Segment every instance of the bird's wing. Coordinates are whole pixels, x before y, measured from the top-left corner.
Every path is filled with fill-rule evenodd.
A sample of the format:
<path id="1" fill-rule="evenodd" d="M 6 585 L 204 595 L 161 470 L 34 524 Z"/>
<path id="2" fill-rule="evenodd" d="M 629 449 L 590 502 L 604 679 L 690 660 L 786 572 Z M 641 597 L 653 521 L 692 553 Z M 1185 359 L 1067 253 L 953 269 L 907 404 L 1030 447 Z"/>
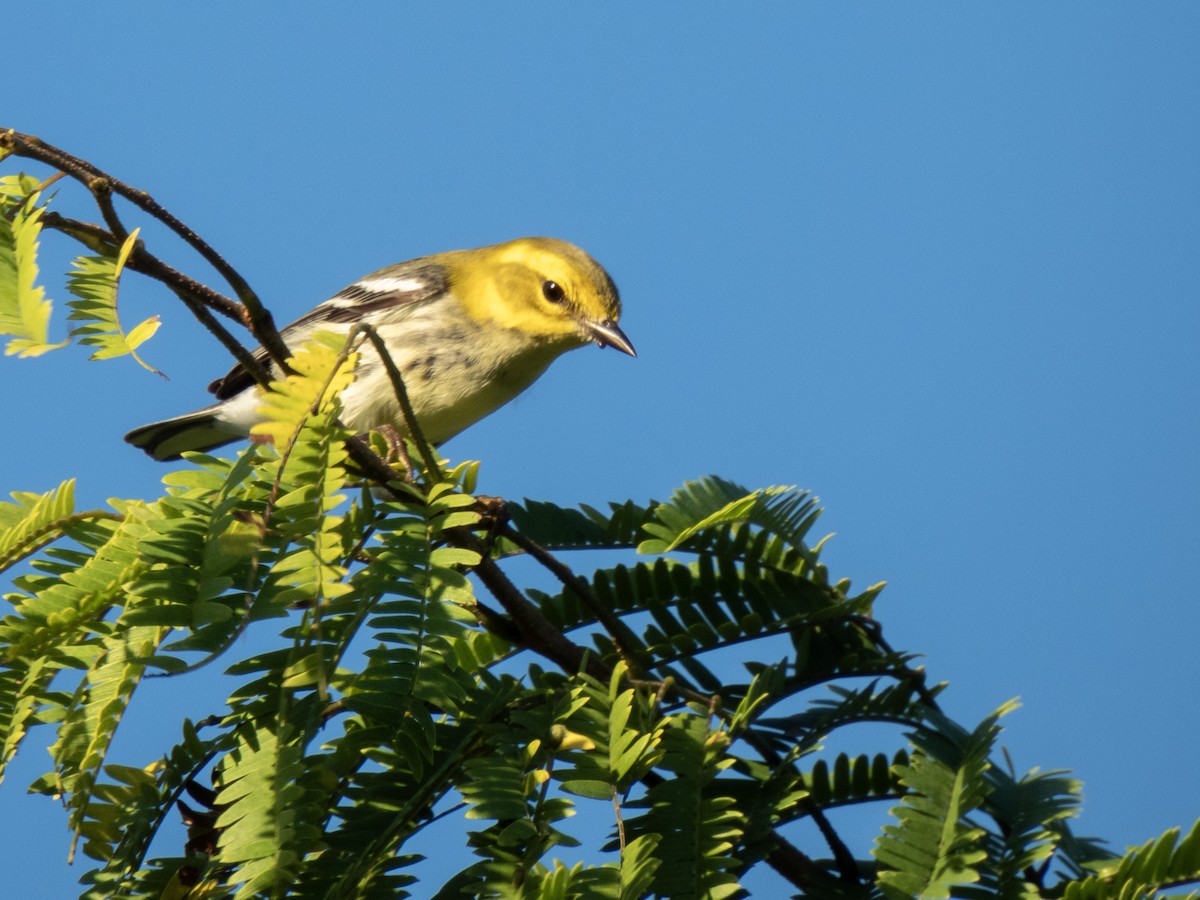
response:
<path id="1" fill-rule="evenodd" d="M 282 329 L 280 334 L 286 345 L 300 341 L 323 325 L 346 326 L 365 318 L 377 321 L 382 317 L 394 320 L 396 312 L 403 315 L 405 311 L 442 295 L 449 289 L 449 276 L 445 266 L 419 259 L 384 268 L 361 278 Z M 237 364 L 227 374 L 211 383 L 207 388 L 220 401 L 236 395 L 253 384 L 253 379 L 241 365 Z M 264 348 L 258 347 L 253 352 L 254 358 L 265 365 L 270 363 Z"/>

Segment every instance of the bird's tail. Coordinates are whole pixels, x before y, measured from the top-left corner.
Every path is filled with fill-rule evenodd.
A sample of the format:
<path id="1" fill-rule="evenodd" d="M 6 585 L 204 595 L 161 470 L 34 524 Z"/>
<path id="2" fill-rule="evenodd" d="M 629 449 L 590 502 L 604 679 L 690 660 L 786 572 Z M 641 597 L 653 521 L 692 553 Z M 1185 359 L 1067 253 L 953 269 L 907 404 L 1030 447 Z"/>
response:
<path id="1" fill-rule="evenodd" d="M 245 430 L 220 419 L 216 413 L 220 404 L 211 406 L 162 421 L 151 423 L 132 430 L 124 436 L 127 442 L 142 449 L 156 460 L 163 461 L 178 459 L 184 451 L 207 451 L 231 442 L 245 436 Z"/>

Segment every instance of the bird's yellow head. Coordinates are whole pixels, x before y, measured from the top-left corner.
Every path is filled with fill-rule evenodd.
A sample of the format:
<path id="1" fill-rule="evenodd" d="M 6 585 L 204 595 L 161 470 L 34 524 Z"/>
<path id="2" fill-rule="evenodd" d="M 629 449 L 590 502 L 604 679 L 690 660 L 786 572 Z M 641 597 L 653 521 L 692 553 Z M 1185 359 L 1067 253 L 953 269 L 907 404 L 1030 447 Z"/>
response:
<path id="1" fill-rule="evenodd" d="M 620 314 L 620 298 L 612 278 L 591 256 L 573 244 L 553 238 L 531 237 L 473 250 L 460 251 L 463 265 L 449 265 L 451 287 L 470 315 L 482 321 L 489 321 L 554 345 L 577 346 L 590 341 L 636 356 L 633 346 L 617 325 Z"/>

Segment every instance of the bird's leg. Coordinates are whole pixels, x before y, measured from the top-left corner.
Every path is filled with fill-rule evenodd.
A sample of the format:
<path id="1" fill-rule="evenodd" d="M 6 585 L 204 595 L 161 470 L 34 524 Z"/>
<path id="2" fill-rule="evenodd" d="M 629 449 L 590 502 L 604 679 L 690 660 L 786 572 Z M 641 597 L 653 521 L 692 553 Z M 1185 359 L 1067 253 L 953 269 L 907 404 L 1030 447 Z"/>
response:
<path id="1" fill-rule="evenodd" d="M 388 447 L 388 453 L 386 459 L 389 465 L 401 464 L 407 473 L 409 481 L 416 482 L 416 472 L 404 442 L 403 436 L 393 425 L 385 423 L 374 430 L 382 436 Z"/>

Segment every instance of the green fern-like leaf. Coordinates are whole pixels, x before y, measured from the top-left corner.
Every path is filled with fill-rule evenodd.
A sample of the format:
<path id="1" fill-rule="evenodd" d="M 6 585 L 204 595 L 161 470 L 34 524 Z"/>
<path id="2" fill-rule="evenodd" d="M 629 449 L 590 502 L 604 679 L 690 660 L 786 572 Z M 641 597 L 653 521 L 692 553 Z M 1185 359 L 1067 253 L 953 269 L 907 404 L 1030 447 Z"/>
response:
<path id="1" fill-rule="evenodd" d="M 66 341 L 55 344 L 48 341 L 49 325 L 53 303 L 45 297 L 44 289 L 37 283 L 38 275 L 37 252 L 44 207 L 39 205 L 40 195 L 33 180 L 23 175 L 0 177 L 0 334 L 11 335 L 4 354 L 25 357 L 37 356 L 66 345 Z"/>
<path id="2" fill-rule="evenodd" d="M 6 569 L 61 535 L 74 510 L 74 479 L 69 479 L 45 494 L 13 493 L 14 503 L 0 503 L 0 572 Z"/>
<path id="3" fill-rule="evenodd" d="M 272 385 L 259 410 L 267 418 L 255 428 L 255 433 L 270 437 L 281 454 L 278 461 L 266 464 L 264 475 L 274 478 L 276 498 L 270 508 L 270 526 L 292 542 L 276 558 L 272 574 L 280 589 L 273 599 L 276 604 L 302 604 L 319 611 L 324 604 L 349 594 L 348 568 L 343 561 L 347 538 L 336 510 L 344 501 L 346 451 L 343 443 L 351 434 L 336 421 L 341 408 L 338 395 L 352 380 L 356 355 L 340 353 L 345 338 L 325 335 L 306 344 L 288 361 L 294 372 Z M 323 685 L 329 674 L 319 665 L 311 670 L 315 679 Z"/>
<path id="4" fill-rule="evenodd" d="M 809 492 L 789 487 L 774 487 L 753 491 L 712 476 L 699 481 L 686 483 L 674 493 L 670 501 L 654 507 L 655 521 L 643 527 L 652 537 L 639 546 L 642 553 L 663 553 L 692 544 L 718 527 L 740 523 L 750 523 L 786 539 L 795 550 L 804 549 L 807 534 L 819 513 Z"/>
<path id="5" fill-rule="evenodd" d="M 255 465 L 262 462 L 253 451 L 242 454 L 236 463 L 209 458 L 191 457 L 201 468 L 187 468 L 166 475 L 169 495 L 158 502 L 163 516 L 147 523 L 150 531 L 142 540 L 143 557 L 151 566 L 128 585 L 128 596 L 122 622 L 175 626 L 174 640 L 163 649 L 165 653 L 201 652 L 207 655 L 192 665 L 200 666 L 227 650 L 253 619 L 274 617 L 283 614 L 273 590 L 263 589 L 280 548 L 288 546 L 286 537 L 265 527 L 263 513 L 272 485 L 255 478 Z"/>
<path id="6" fill-rule="evenodd" d="M 154 652 L 166 633 L 164 629 L 149 627 L 116 630 L 102 640 L 102 650 L 75 692 L 74 702 L 70 705 L 51 751 L 56 767 L 55 779 L 60 789 L 68 796 L 69 822 L 77 837 L 86 837 L 85 850 L 93 858 L 105 860 L 110 857 L 114 834 L 89 810 L 102 767 L 120 722 Z"/>
<path id="7" fill-rule="evenodd" d="M 43 705 L 43 699 L 57 670 L 39 658 L 28 663 L 15 666 L 0 666 L 0 783 L 3 782 L 7 766 L 19 748 L 30 727 L 37 722 L 36 716 Z"/>
<path id="8" fill-rule="evenodd" d="M 27 592 L 8 596 L 16 609 L 0 623 L 0 643 L 9 659 L 34 658 L 53 648 L 61 650 L 77 637 L 84 636 L 109 607 L 123 599 L 125 585 L 147 566 L 139 554 L 138 541 L 146 532 L 145 520 L 154 515 L 154 508 L 139 504 L 129 504 L 118 521 L 96 520 L 74 523 L 67 533 L 92 551 L 58 551 L 62 563 L 40 565 L 52 574 L 47 576 L 29 575 L 13 580 L 17 586 L 27 588 Z"/>
<path id="9" fill-rule="evenodd" d="M 648 727 L 649 714 L 648 701 L 644 694 L 638 695 L 632 688 L 618 692 L 622 672 L 619 667 L 615 672 L 610 690 L 613 694 L 609 714 L 609 770 L 614 788 L 622 794 L 630 787 L 634 779 L 640 779 L 663 757 L 661 743 L 669 720 L 662 720 Z M 640 720 L 634 728 L 628 727 L 635 710 L 635 698 L 641 701 Z"/>
<path id="10" fill-rule="evenodd" d="M 236 866 L 237 880 L 241 882 L 235 895 L 238 900 L 262 895 L 277 896 L 284 894 L 294 879 L 304 853 L 313 848 L 310 826 L 298 817 L 303 791 L 301 784 L 304 771 L 301 748 L 289 732 L 277 733 L 268 726 L 250 727 L 249 723 L 239 731 L 237 745 L 221 762 L 217 804 L 221 811 L 216 824 L 221 831 L 216 863 Z"/>
<path id="11" fill-rule="evenodd" d="M 82 345 L 98 348 L 89 357 L 95 361 L 129 355 L 145 369 L 160 375 L 164 374 L 139 356 L 136 349 L 154 335 L 160 326 L 159 316 L 152 316 L 126 332 L 120 322 L 118 312 L 118 290 L 121 274 L 137 243 L 139 230 L 133 229 L 114 256 L 82 256 L 73 261 L 74 270 L 68 276 L 67 289 L 78 298 L 67 303 L 73 310 L 67 319 L 79 323 L 71 328 L 71 336 Z"/>
<path id="12" fill-rule="evenodd" d="M 896 796 L 903 790 L 897 773 L 906 770 L 911 764 L 908 753 L 901 749 L 890 759 L 882 752 L 873 756 L 840 754 L 834 758 L 832 765 L 824 759 L 817 761 L 805 778 L 806 789 L 815 803 L 822 809 Z M 809 811 L 801 808 L 799 817 L 806 815 Z"/>
<path id="13" fill-rule="evenodd" d="M 1057 850 L 1063 836 L 1063 820 L 1076 815 L 1080 804 L 1081 784 L 1064 773 L 1031 771 L 1018 779 L 993 769 L 989 774 L 993 786 L 984 808 L 1001 826 L 1001 834 L 990 835 L 985 845 L 988 851 L 988 864 L 981 868 L 981 896 L 998 897 L 1002 900 L 1030 900 L 1041 896 L 1038 886 L 1028 879 L 1029 873 L 1037 871 Z"/>
<path id="14" fill-rule="evenodd" d="M 662 896 L 731 897 L 742 891 L 734 870 L 738 867 L 731 851 L 742 841 L 745 819 L 736 806 L 736 801 L 725 792 L 716 776 L 735 762 L 724 754 L 728 736 L 710 731 L 704 719 L 698 716 L 675 716 L 663 734 L 661 767 L 670 772 L 672 776 L 651 786 L 644 800 L 630 806 L 647 808 L 646 812 L 626 821 L 627 834 L 656 836 L 659 841 L 656 852 L 661 864 L 653 877 L 653 890 Z"/>
<path id="15" fill-rule="evenodd" d="M 692 550 L 713 549 L 728 557 L 755 560 L 762 564 L 800 574 L 816 566 L 817 548 L 806 546 L 807 535 L 820 512 L 809 492 L 780 486 L 754 492 L 714 476 L 682 485 L 667 503 L 652 503 L 645 507 L 629 502 L 611 505 L 609 515 L 585 505 L 577 509 L 564 509 L 554 504 L 531 500 L 508 506 L 513 522 L 521 532 L 549 549 L 634 549 L 655 555 L 677 548 Z"/>
<path id="16" fill-rule="evenodd" d="M 558 763 L 553 774 L 568 793 L 613 803 L 625 795 L 633 785 L 648 774 L 663 756 L 662 737 L 671 720 L 660 716 L 655 708 L 655 697 L 646 688 L 626 688 L 628 672 L 623 664 L 617 664 L 607 685 L 600 684 L 586 675 L 577 676 L 583 685 L 571 695 L 574 706 L 561 712 L 561 718 L 579 730 L 593 746 L 592 751 Z"/>
<path id="17" fill-rule="evenodd" d="M 875 857 L 885 867 L 878 872 L 877 886 L 890 898 L 949 898 L 951 886 L 979 881 L 977 866 L 987 855 L 980 845 L 984 830 L 970 823 L 968 816 L 984 802 L 989 790 L 985 777 L 992 745 L 999 732 L 997 720 L 1016 705 L 1007 703 L 990 716 L 972 733 L 956 763 L 948 763 L 919 748 L 907 765 L 895 768 L 897 778 L 910 792 L 892 812 L 899 824 L 884 826 L 883 833 L 876 840 Z"/>
<path id="18" fill-rule="evenodd" d="M 253 433 L 269 439 L 278 448 L 286 448 L 292 443 L 303 424 L 322 409 L 336 408 L 338 395 L 352 382 L 357 353 L 342 354 L 346 337 L 321 331 L 287 360 L 292 373 L 271 385 L 258 410 L 265 419 L 253 428 Z"/>
<path id="19" fill-rule="evenodd" d="M 113 705 L 105 690 L 113 683 L 106 674 L 91 692 L 85 686 L 88 675 L 72 689 L 48 691 L 50 683 L 66 668 L 95 674 L 109 656 L 105 643 L 115 631 L 102 620 L 109 607 L 120 600 L 124 583 L 144 566 L 137 556 L 137 542 L 144 524 L 119 513 L 70 513 L 73 483 L 69 482 L 44 496 L 17 494 L 17 504 L 5 504 L 0 515 L 7 527 L 2 534 L 10 557 L 20 557 L 56 538 L 70 535 L 80 547 L 47 551 L 50 557 L 35 561 L 34 570 L 13 580 L 18 590 L 5 597 L 15 610 L 0 623 L 0 655 L 5 661 L 0 686 L 0 774 L 34 722 L 61 720 L 58 748 L 63 750 L 56 773 L 39 782 L 36 789 L 58 794 L 82 773 L 85 781 L 93 776 L 103 757 L 102 745 L 115 722 L 132 686 L 117 690 L 124 697 Z M 80 769 L 81 759 L 95 750 L 99 753 Z"/>
<path id="20" fill-rule="evenodd" d="M 395 879 L 385 871 L 403 840 L 420 826 L 430 807 L 451 785 L 483 739 L 482 730 L 511 699 L 517 685 L 510 679 L 499 680 L 462 663 L 479 657 L 469 636 L 476 621 L 463 608 L 474 603 L 472 588 L 461 570 L 480 561 L 477 554 L 444 545 L 443 529 L 473 525 L 479 516 L 470 510 L 475 501 L 464 491 L 474 467 L 462 466 L 447 474 L 449 481 L 432 485 L 416 504 L 376 504 L 373 529 L 379 538 L 359 552 L 369 561 L 351 576 L 352 593 L 329 605 L 322 620 L 323 633 L 336 623 L 330 615 L 360 620 L 376 643 L 365 651 L 367 662 L 359 673 L 336 673 L 331 684 L 353 716 L 344 738 L 336 741 L 334 769 L 357 763 L 365 751 L 384 771 L 348 770 L 343 826 L 329 834 L 331 849 L 323 855 L 318 869 L 330 896 L 367 896 L 362 885 L 370 885 L 370 896 L 383 896 L 384 886 Z M 490 781 L 479 781 L 482 815 L 491 809 Z"/>
<path id="21" fill-rule="evenodd" d="M 197 770 L 219 751 L 229 749 L 232 737 L 230 732 L 221 732 L 205 740 L 190 721 L 184 720 L 181 741 L 162 759 L 141 769 L 112 765 L 104 767 L 109 780 L 98 785 L 85 814 L 96 823 L 85 826 L 85 832 L 98 832 L 108 837 L 109 854 L 102 859 L 103 866 L 89 873 L 83 880 L 91 886 L 80 900 L 109 900 L 114 897 L 141 897 L 143 890 L 149 898 L 163 896 L 163 888 L 155 889 L 162 879 L 167 881 L 180 866 L 202 867 L 204 861 L 201 857 L 158 861 L 154 869 L 145 868 L 152 840 L 166 821 L 177 812 L 175 802 Z"/>
<path id="22" fill-rule="evenodd" d="M 905 805 L 892 810 L 900 825 L 884 827 L 883 835 L 877 838 L 876 859 L 891 868 L 879 872 L 879 887 L 891 898 L 949 898 L 951 885 L 977 881 L 979 876 L 974 866 L 986 857 L 986 852 L 976 847 L 985 831 L 960 823 L 966 811 L 963 795 L 968 787 L 968 773 L 952 770 L 940 762 L 918 754 L 913 757 L 909 765 L 897 770 L 898 778 L 915 793 L 907 797 Z"/>
<path id="23" fill-rule="evenodd" d="M 923 704 L 914 685 L 906 680 L 882 688 L 877 678 L 861 688 L 852 691 L 832 684 L 829 689 L 833 697 L 815 699 L 808 710 L 786 717 L 759 719 L 759 726 L 772 732 L 778 732 L 782 739 L 794 742 L 805 750 L 815 747 L 830 733 L 840 727 L 866 721 L 885 721 L 903 725 L 920 726 L 930 715 L 930 709 Z M 795 687 L 802 687 L 805 682 L 794 685 L 785 685 L 780 694 L 789 695 Z M 879 664 L 886 665 L 889 661 L 886 656 L 880 656 Z"/>
<path id="24" fill-rule="evenodd" d="M 1148 900 L 1160 897 L 1162 891 L 1200 883 L 1200 819 L 1181 840 L 1180 829 L 1174 828 L 1138 847 L 1130 849 L 1124 856 L 1098 867 L 1097 875 L 1068 883 L 1062 894 L 1063 900 Z M 1196 897 L 1200 892 L 1192 891 L 1187 897 Z"/>
<path id="25" fill-rule="evenodd" d="M 610 514 L 605 514 L 586 504 L 577 509 L 567 509 L 552 503 L 526 499 L 522 504 L 510 503 L 507 508 L 513 523 L 521 533 L 551 550 L 603 549 L 635 549 L 640 541 L 644 539 L 643 525 L 652 519 L 650 510 L 631 502 L 612 505 Z"/>
<path id="26" fill-rule="evenodd" d="M 661 863 L 656 854 L 660 839 L 655 835 L 645 834 L 634 839 L 627 844 L 622 852 L 620 867 L 619 900 L 639 900 L 648 894 Z"/>

